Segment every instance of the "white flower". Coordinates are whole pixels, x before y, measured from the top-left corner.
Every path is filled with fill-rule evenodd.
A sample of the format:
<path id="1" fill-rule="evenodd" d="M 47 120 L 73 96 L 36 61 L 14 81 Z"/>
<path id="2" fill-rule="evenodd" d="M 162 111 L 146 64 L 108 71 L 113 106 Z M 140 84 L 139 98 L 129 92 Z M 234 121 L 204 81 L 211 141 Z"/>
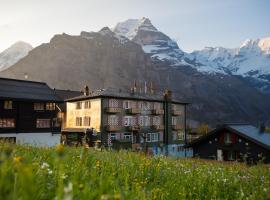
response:
<path id="1" fill-rule="evenodd" d="M 49 164 L 45 162 L 44 161 L 41 165 L 41 169 L 48 168 L 49 168 Z"/>

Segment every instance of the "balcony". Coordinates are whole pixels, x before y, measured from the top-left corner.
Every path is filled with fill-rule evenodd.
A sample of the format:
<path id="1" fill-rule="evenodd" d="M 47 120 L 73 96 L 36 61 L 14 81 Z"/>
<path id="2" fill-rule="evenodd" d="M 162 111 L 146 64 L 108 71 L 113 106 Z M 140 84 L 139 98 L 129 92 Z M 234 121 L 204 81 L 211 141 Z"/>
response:
<path id="1" fill-rule="evenodd" d="M 127 129 L 129 131 L 135 132 L 140 130 L 140 126 L 138 125 L 130 125 L 132 126 L 128 126 Z"/>
<path id="2" fill-rule="evenodd" d="M 182 125 L 172 125 L 172 129 L 175 130 L 179 130 L 183 128 Z"/>
<path id="3" fill-rule="evenodd" d="M 121 129 L 121 127 L 117 125 L 107 125 L 106 127 L 106 131 L 110 132 L 114 132 L 122 130 Z"/>
<path id="4" fill-rule="evenodd" d="M 162 125 L 153 125 L 152 128 L 156 130 L 164 130 L 164 126 Z"/>
<path id="5" fill-rule="evenodd" d="M 174 116 L 178 116 L 182 114 L 182 112 L 178 110 L 173 109 L 172 112 L 173 117 Z"/>
<path id="6" fill-rule="evenodd" d="M 127 113 L 130 114 L 140 114 L 141 112 L 142 111 L 138 108 L 129 108 L 128 110 L 127 108 Z"/>
<path id="7" fill-rule="evenodd" d="M 120 113 L 122 109 L 121 108 L 113 107 L 108 107 L 104 110 L 108 113 L 113 113 L 111 114 L 116 113 Z"/>
<path id="8" fill-rule="evenodd" d="M 153 115 L 164 115 L 164 110 L 162 109 L 153 109 L 152 112 Z"/>

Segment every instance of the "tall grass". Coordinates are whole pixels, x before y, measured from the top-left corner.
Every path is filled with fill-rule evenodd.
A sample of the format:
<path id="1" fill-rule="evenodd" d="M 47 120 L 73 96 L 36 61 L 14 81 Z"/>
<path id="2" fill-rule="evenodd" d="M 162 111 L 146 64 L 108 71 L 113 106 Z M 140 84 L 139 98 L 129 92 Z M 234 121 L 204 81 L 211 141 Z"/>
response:
<path id="1" fill-rule="evenodd" d="M 76 199 L 148 199 L 246 199 L 270 199 L 270 167 L 267 165 L 261 165 L 249 167 L 238 163 L 222 163 L 206 161 L 194 159 L 178 159 L 159 157 L 147 157 L 142 154 L 122 151 L 118 152 L 111 152 L 105 151 L 101 152 L 89 149 L 79 148 L 68 148 L 61 146 L 54 148 L 36 148 L 28 146 L 12 146 L 4 144 L 0 144 L 0 200 L 11 199 L 31 200 L 36 199 L 63 199 L 67 200 Z"/>

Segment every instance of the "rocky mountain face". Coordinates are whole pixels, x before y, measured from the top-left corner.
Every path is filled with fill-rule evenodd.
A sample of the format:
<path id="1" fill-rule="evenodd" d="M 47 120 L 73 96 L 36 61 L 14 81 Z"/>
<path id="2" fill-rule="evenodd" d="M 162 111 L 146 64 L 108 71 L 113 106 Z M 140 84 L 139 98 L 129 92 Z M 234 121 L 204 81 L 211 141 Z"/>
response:
<path id="1" fill-rule="evenodd" d="M 261 120 L 270 122 L 270 109 L 269 96 L 260 92 L 250 85 L 245 78 L 224 73 L 208 73 L 202 72 L 197 68 L 203 65 L 197 63 L 196 59 L 192 59 L 193 55 L 189 55 L 181 51 L 178 46 L 170 46 L 171 42 L 170 38 L 153 27 L 150 21 L 143 18 L 139 24 L 137 20 L 131 20 L 128 26 L 120 23 L 113 31 L 106 27 L 98 32 L 82 32 L 77 36 L 72 36 L 65 34 L 54 36 L 49 43 L 41 45 L 30 51 L 28 55 L 12 66 L 4 71 L 0 72 L 0 77 L 5 77 L 23 79 L 26 77 L 31 80 L 42 81 L 47 82 L 51 87 L 61 89 L 81 90 L 87 84 L 92 90 L 110 87 L 126 89 L 130 88 L 135 80 L 139 81 L 139 85 L 149 84 L 153 82 L 156 93 L 160 93 L 168 88 L 172 90 L 174 95 L 178 99 L 192 103 L 189 107 L 189 118 L 197 122 L 206 122 L 212 124 L 223 122 L 238 122 L 242 121 L 256 124 Z M 155 51 L 147 52 L 145 47 L 150 46 L 160 47 Z M 168 54 L 169 58 L 158 60 L 162 57 L 157 57 L 158 54 Z M 179 58 L 170 56 L 177 52 L 179 53 Z M 125 35 L 119 33 L 124 31 Z"/>
<path id="2" fill-rule="evenodd" d="M 0 71 L 2 71 L 6 69 L 14 64 L 27 55 L 29 51 L 31 51 L 33 48 L 30 44 L 20 41 L 14 44 L 7 49 L 0 53 Z"/>
<path id="3" fill-rule="evenodd" d="M 239 48 L 231 49 L 220 47 L 207 47 L 202 50 L 189 53 L 184 52 L 178 47 L 177 43 L 161 32 L 156 29 L 152 24 L 150 20 L 146 18 L 134 19 L 125 21 L 117 24 L 112 30 L 117 34 L 128 38 L 143 47 L 144 52 L 150 55 L 153 61 L 157 62 L 164 62 L 171 66 L 178 66 L 189 65 L 198 71 L 203 73 L 216 74 L 235 75 L 244 77 L 248 84 L 263 92 L 270 94 L 270 38 L 259 39 L 255 40 L 246 40 Z"/>

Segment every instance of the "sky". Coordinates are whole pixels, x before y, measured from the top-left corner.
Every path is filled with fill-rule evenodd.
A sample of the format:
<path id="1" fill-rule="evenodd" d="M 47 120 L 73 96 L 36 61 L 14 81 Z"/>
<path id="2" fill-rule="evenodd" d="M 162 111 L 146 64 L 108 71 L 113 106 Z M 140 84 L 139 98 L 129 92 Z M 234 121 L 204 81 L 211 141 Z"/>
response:
<path id="1" fill-rule="evenodd" d="M 29 43 L 35 47 L 43 43 L 47 43 L 56 34 L 62 34 L 63 32 L 73 35 L 79 35 L 81 31 L 97 31 L 106 26 L 113 27 L 119 22 L 127 19 L 147 17 L 151 20 L 153 25 L 176 41 L 181 49 L 187 52 L 198 50 L 211 46 L 221 46 L 229 48 L 237 47 L 247 39 L 253 39 L 265 37 L 270 37 L 270 0 L 167 0 L 62 0 L 0 0 L 0 51 L 2 51 L 17 41 L 24 41 Z"/>

